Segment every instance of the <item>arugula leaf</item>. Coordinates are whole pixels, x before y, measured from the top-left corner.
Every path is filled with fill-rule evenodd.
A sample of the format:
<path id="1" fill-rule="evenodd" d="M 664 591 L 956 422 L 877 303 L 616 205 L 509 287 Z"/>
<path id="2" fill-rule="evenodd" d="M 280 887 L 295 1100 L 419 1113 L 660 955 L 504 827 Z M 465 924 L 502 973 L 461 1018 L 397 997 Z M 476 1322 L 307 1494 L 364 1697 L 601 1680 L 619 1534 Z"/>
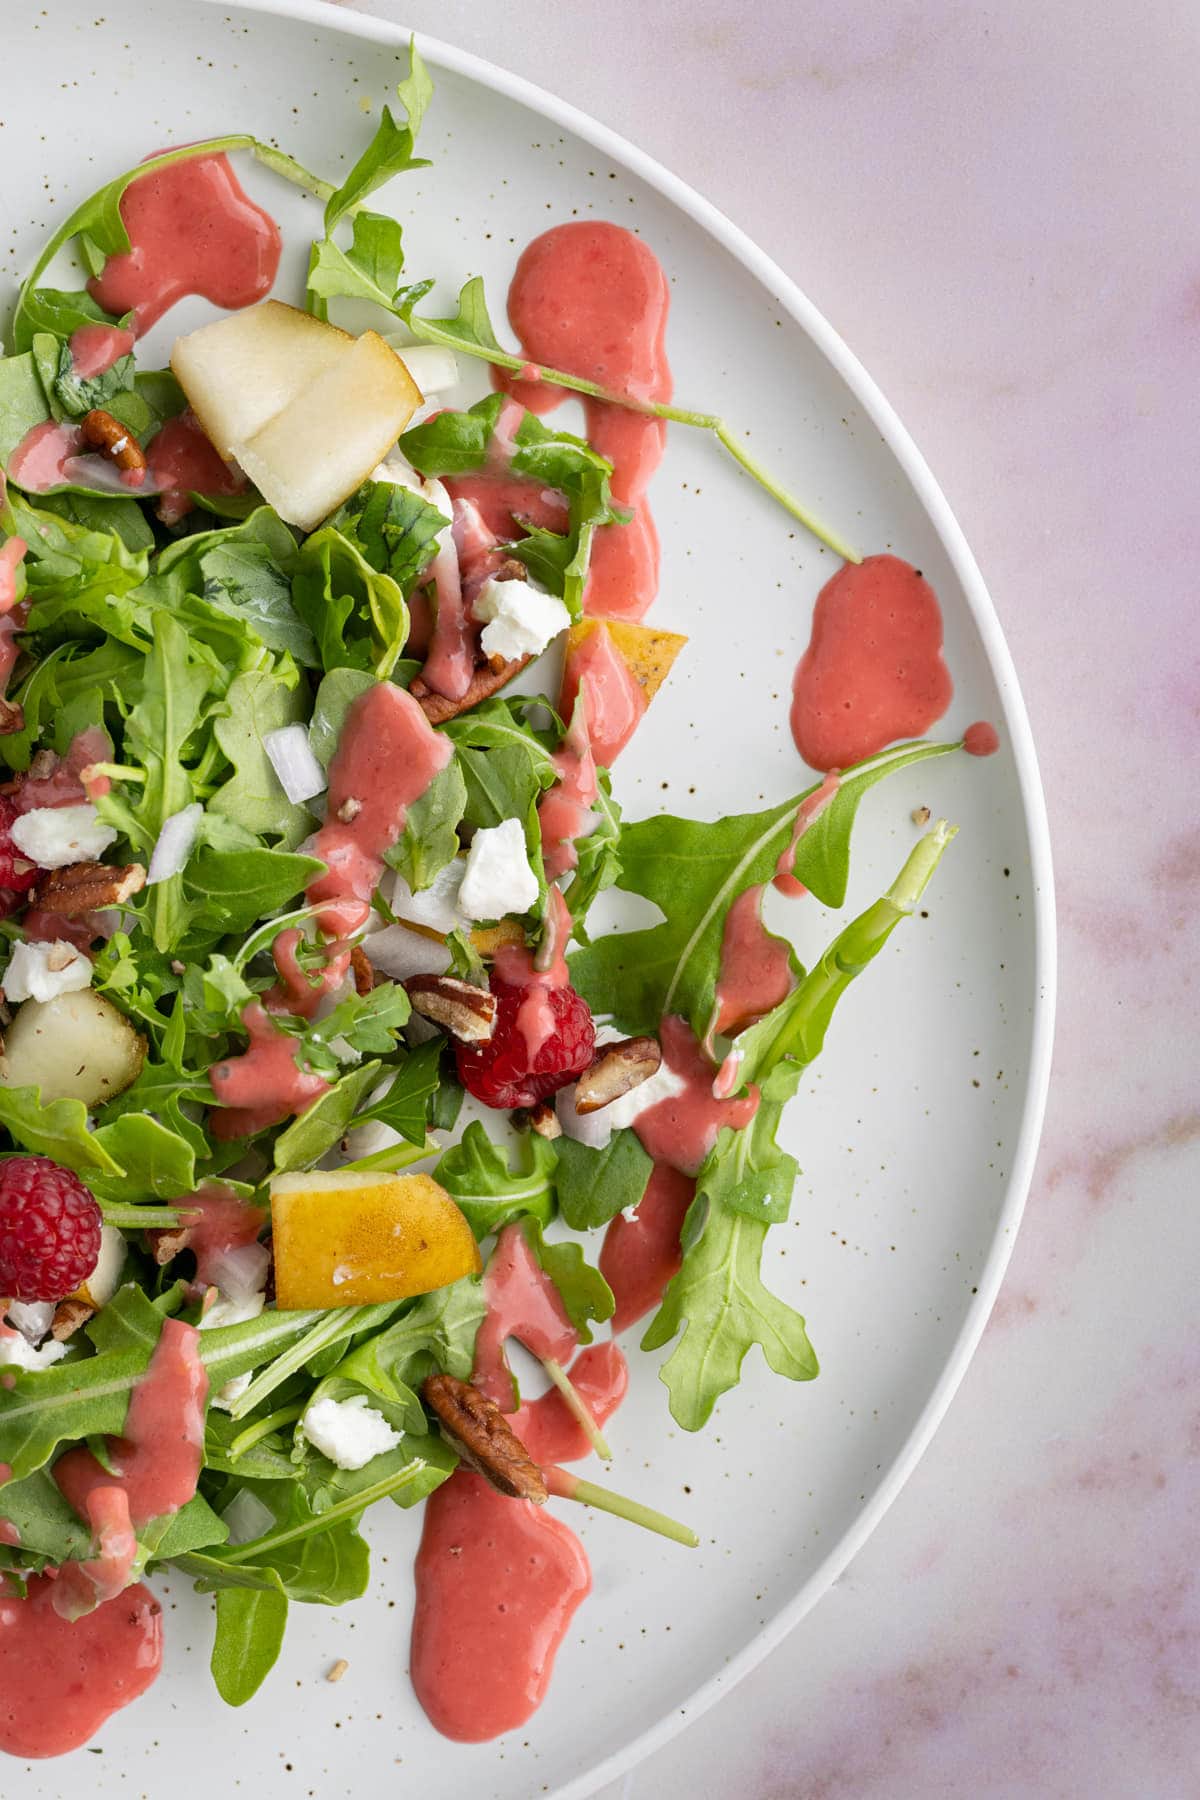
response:
<path id="1" fill-rule="evenodd" d="M 396 1034 L 409 1019 L 410 1009 L 407 993 L 400 984 L 379 984 L 366 995 L 351 993 L 323 1018 L 310 1023 L 284 1016 L 279 1019 L 280 1028 L 295 1031 L 302 1041 L 300 1057 L 307 1066 L 328 1077 L 336 1077 L 343 1062 L 357 1060 L 365 1052 L 386 1056 L 396 1049 Z"/>
<path id="2" fill-rule="evenodd" d="M 98 1172 L 88 1177 L 88 1184 L 102 1204 L 107 1200 L 135 1203 L 149 1197 L 172 1200 L 195 1191 L 195 1147 L 169 1125 L 147 1115 L 126 1112 L 92 1132 L 92 1144 L 100 1146 L 121 1168 L 120 1175 Z"/>
<path id="3" fill-rule="evenodd" d="M 504 395 L 497 391 L 485 397 L 465 411 L 444 410 L 402 434 L 399 440 L 399 448 L 407 460 L 428 479 L 459 475 L 477 470 L 486 463 Z"/>
<path id="4" fill-rule="evenodd" d="M 121 1176 L 122 1167 L 89 1129 L 87 1109 L 80 1100 L 62 1099 L 43 1104 L 37 1087 L 0 1087 L 0 1124 L 24 1150 L 48 1156 L 87 1179 L 91 1175 Z"/>
<path id="5" fill-rule="evenodd" d="M 747 887 L 769 881 L 791 839 L 797 810 L 807 795 L 798 795 L 769 810 L 705 823 L 666 815 L 623 826 L 620 840 L 621 886 L 658 904 L 665 921 L 645 929 L 607 936 L 571 957 L 572 982 L 595 1011 L 613 1013 L 619 1026 L 632 1034 L 655 1030 L 665 1013 L 684 1014 L 699 1038 L 707 1033 L 712 1019 L 725 917 L 731 904 Z M 861 797 L 883 776 L 956 749 L 957 745 L 918 743 L 896 746 L 844 773 L 834 798 L 796 844 L 795 873 L 823 904 L 840 907 L 845 897 L 851 830 Z"/>
<path id="6" fill-rule="evenodd" d="M 554 1210 L 554 1172 L 557 1159 L 553 1145 L 531 1132 L 516 1145 L 517 1167 L 513 1168 L 506 1150 L 492 1143 L 479 1120 L 469 1123 L 460 1142 L 445 1153 L 437 1165 L 433 1177 L 449 1192 L 466 1217 L 476 1237 L 482 1239 L 518 1217 L 529 1216 L 548 1223 Z"/>
<path id="7" fill-rule="evenodd" d="M 37 333 L 33 341 L 33 353 L 40 370 L 44 361 L 50 380 L 43 374 L 43 385 L 51 409 L 62 416 L 79 418 L 95 407 L 111 411 L 119 396 L 131 394 L 135 367 L 133 354 L 119 356 L 107 371 L 97 376 L 83 377 L 79 375 L 68 343 L 48 334 Z"/>
<path id="8" fill-rule="evenodd" d="M 495 335 L 487 308 L 482 277 L 474 277 L 465 283 L 459 292 L 457 313 L 451 318 L 429 319 L 418 316 L 414 309 L 434 285 L 432 281 L 422 281 L 396 294 L 395 308 L 418 341 L 438 343 L 476 355 L 483 353 L 487 359 L 518 372 L 523 365 L 522 359 L 503 352 Z"/>
<path id="9" fill-rule="evenodd" d="M 528 1245 L 539 1265 L 554 1284 L 581 1343 L 587 1345 L 593 1340 L 589 1320 L 603 1321 L 611 1317 L 615 1308 L 614 1295 L 599 1270 L 586 1262 L 581 1245 L 572 1241 L 546 1242 L 542 1222 L 539 1217 L 526 1215 L 519 1223 Z"/>
<path id="10" fill-rule="evenodd" d="M 384 861 L 398 872 L 414 893 L 429 887 L 439 872 L 455 858 L 460 848 L 457 829 L 467 810 L 468 792 L 460 756 L 452 759 L 437 774 L 421 796 L 408 808 L 403 831 L 398 841 L 384 853 Z"/>
<path id="11" fill-rule="evenodd" d="M 592 808 L 595 823 L 588 835 L 576 841 L 577 865 L 564 897 L 573 922 L 573 937 L 582 945 L 591 944 L 586 929 L 587 915 L 598 894 L 619 883 L 622 871 L 621 850 L 621 809 L 611 794 L 611 779 L 608 769 L 597 768 L 598 792 Z"/>
<path id="12" fill-rule="evenodd" d="M 0 461 L 6 465 L 13 452 L 31 430 L 51 417 L 35 360 L 30 352 L 0 359 Z"/>
<path id="13" fill-rule="evenodd" d="M 323 300 L 340 297 L 364 300 L 390 309 L 404 262 L 401 227 L 396 221 L 378 213 L 363 211 L 354 217 L 352 246 L 344 251 L 330 236 L 313 244 L 307 279 L 308 291 Z"/>
<path id="14" fill-rule="evenodd" d="M 267 849 L 215 851 L 204 847 L 193 856 L 184 874 L 184 891 L 192 917 L 192 940 L 199 929 L 218 936 L 251 928 L 261 916 L 278 911 L 324 870 L 325 865 L 316 858 Z"/>
<path id="15" fill-rule="evenodd" d="M 275 1139 L 273 1150 L 273 1166 L 277 1173 L 312 1166 L 347 1130 L 361 1102 L 377 1080 L 380 1066 L 377 1060 L 363 1064 L 343 1076 Z"/>
<path id="16" fill-rule="evenodd" d="M 222 1699 L 232 1706 L 241 1706 L 257 1692 L 281 1653 L 290 1604 L 280 1579 L 278 1588 L 265 1585 L 257 1589 L 232 1587 L 216 1592 L 216 1632 L 210 1663 L 213 1680 Z"/>
<path id="17" fill-rule="evenodd" d="M 307 539 L 298 554 L 292 585 L 295 611 L 316 637 L 321 666 L 327 671 L 343 666 L 372 671 L 379 679 L 392 674 L 409 631 L 409 617 L 401 586 L 389 575 L 374 569 L 359 549 L 332 526 L 324 526 Z"/>
<path id="18" fill-rule="evenodd" d="M 331 516 L 328 524 L 339 531 L 377 572 L 388 574 L 400 586 L 407 600 L 422 578 L 436 553 L 438 536 L 451 522 L 432 502 L 398 482 L 369 480 Z"/>
<path id="19" fill-rule="evenodd" d="M 558 1162 L 555 1180 L 560 1211 L 566 1224 L 574 1230 L 590 1230 L 607 1223 L 618 1213 L 637 1206 L 643 1196 L 654 1164 L 632 1129 L 615 1130 L 606 1148 L 594 1149 L 565 1136 L 555 1140 Z"/>
<path id="20" fill-rule="evenodd" d="M 323 1380 L 312 1398 L 330 1397 L 341 1400 L 363 1392 L 396 1429 L 419 1434 L 427 1433 L 427 1422 L 418 1394 L 428 1373 L 446 1372 L 467 1380 L 472 1372 L 476 1334 L 486 1310 L 479 1278 L 471 1276 L 420 1298 L 399 1320 L 351 1350 Z"/>
<path id="21" fill-rule="evenodd" d="M 319 762 L 327 769 L 333 758 L 347 714 L 355 699 L 375 684 L 375 678 L 364 671 L 337 666 L 324 676 L 318 689 L 309 728 L 309 744 Z"/>
<path id="22" fill-rule="evenodd" d="M 406 124 L 398 126 L 388 106 L 384 106 L 381 122 L 371 143 L 340 186 L 327 200 L 324 224 L 326 235 L 330 235 L 339 221 L 386 181 L 407 170 L 429 166 L 428 160 L 413 157 L 415 141 L 433 92 L 432 82 L 414 41 L 410 40 L 410 67 L 408 76 L 397 85 L 397 94 L 406 112 Z"/>
<path id="23" fill-rule="evenodd" d="M 413 1050 L 398 1067 L 386 1092 L 356 1115 L 356 1124 L 375 1121 L 388 1125 L 412 1144 L 422 1146 L 426 1143 L 427 1121 L 430 1101 L 438 1093 L 442 1044 L 435 1038 Z"/>

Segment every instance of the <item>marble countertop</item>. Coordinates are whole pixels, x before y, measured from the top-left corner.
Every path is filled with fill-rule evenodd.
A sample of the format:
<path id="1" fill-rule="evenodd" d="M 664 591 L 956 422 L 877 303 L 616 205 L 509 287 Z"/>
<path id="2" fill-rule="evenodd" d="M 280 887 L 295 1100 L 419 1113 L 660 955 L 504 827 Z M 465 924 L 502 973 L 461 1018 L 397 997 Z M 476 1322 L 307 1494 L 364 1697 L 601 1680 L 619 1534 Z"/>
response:
<path id="1" fill-rule="evenodd" d="M 836 1588 L 754 1674 L 604 1800 L 916 1800 L 939 1795 L 984 1800 L 1186 1800 L 1200 1781 L 1200 1511 L 1196 1273 L 1200 1265 L 1200 1100 L 1196 1085 L 1198 918 L 1196 597 L 1184 567 L 1200 536 L 1200 252 L 1194 244 L 1200 93 L 1194 10 L 1173 0 L 985 4 L 983 0 L 791 0 L 731 10 L 722 0 L 615 0 L 603 11 L 541 0 L 363 0 L 363 10 L 422 28 L 520 71 L 624 132 L 714 200 L 796 278 L 877 377 L 931 462 L 977 554 L 1014 652 L 1039 746 L 1054 838 L 1061 926 L 1061 1019 L 1046 1132 L 1028 1210 L 1000 1302 L 948 1418 L 900 1499 Z"/>

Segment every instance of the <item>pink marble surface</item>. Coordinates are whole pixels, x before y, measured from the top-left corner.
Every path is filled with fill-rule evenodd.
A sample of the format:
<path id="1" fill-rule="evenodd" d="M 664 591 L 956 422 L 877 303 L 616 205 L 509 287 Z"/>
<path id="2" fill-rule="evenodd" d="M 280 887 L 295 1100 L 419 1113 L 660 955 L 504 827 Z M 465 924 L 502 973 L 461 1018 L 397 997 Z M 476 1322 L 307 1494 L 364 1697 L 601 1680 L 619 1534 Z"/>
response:
<path id="1" fill-rule="evenodd" d="M 972 542 L 1013 647 L 1040 747 L 1055 841 L 1062 937 L 1060 1029 L 1048 1123 L 1030 1206 L 999 1307 L 947 1421 L 897 1505 L 832 1594 L 742 1687 L 614 1790 L 626 1800 L 905 1800 L 934 1796 L 1181 1800 L 1200 1793 L 1200 1634 L 1196 1290 L 1200 1132 L 1195 1059 L 1198 878 L 1196 598 L 1185 568 L 1200 536 L 1195 492 L 1200 453 L 1200 254 L 1195 245 L 1200 87 L 1196 8 L 1173 0 L 1018 0 L 995 6 L 964 0 L 795 0 L 732 10 L 721 0 L 614 0 L 605 11 L 538 0 L 371 0 L 363 9 L 431 31 L 525 73 L 628 134 L 716 201 L 795 276 L 879 379 L 930 460 Z"/>

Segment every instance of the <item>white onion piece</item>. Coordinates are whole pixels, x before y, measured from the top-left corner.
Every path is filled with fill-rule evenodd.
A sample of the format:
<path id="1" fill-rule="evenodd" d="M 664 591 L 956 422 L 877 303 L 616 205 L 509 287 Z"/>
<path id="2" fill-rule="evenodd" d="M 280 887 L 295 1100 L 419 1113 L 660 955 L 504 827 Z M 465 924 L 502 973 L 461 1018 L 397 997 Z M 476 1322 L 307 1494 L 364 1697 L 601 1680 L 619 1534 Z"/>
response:
<path id="1" fill-rule="evenodd" d="M 577 1084 L 572 1084 L 560 1090 L 556 1096 L 556 1110 L 564 1135 L 590 1148 L 599 1150 L 608 1147 L 613 1127 L 607 1115 L 609 1108 L 601 1108 L 591 1113 L 581 1115 L 576 1110 Z"/>
<path id="2" fill-rule="evenodd" d="M 151 886 L 172 878 L 182 872 L 194 846 L 199 831 L 203 808 L 199 802 L 194 802 L 166 819 L 163 825 L 151 855 L 146 877 L 146 885 Z"/>
<path id="3" fill-rule="evenodd" d="M 470 922 L 458 906 L 459 896 L 466 870 L 465 860 L 457 856 L 440 870 L 428 886 L 415 894 L 406 882 L 397 874 L 386 897 L 393 912 L 398 918 L 411 924 L 422 925 L 445 934 L 457 929 L 469 929 Z"/>
<path id="4" fill-rule="evenodd" d="M 298 722 L 267 733 L 263 740 L 264 747 L 288 800 L 294 804 L 301 803 L 324 791 L 327 785 L 327 777 L 311 748 L 306 728 Z"/>
<path id="5" fill-rule="evenodd" d="M 417 974 L 442 974 L 450 967 L 451 957 L 446 945 L 396 924 L 364 939 L 362 947 L 371 965 L 393 980 L 403 980 Z"/>
<path id="6" fill-rule="evenodd" d="M 264 1291 L 270 1260 L 270 1252 L 266 1245 L 256 1242 L 224 1251 L 205 1260 L 205 1274 L 218 1288 L 223 1298 L 240 1302 Z"/>
<path id="7" fill-rule="evenodd" d="M 397 352 L 424 397 L 456 387 L 459 379 L 459 373 L 455 357 L 448 348 L 434 344 L 422 345 L 396 342 L 394 337 L 388 337 L 388 341 Z"/>
<path id="8" fill-rule="evenodd" d="M 229 1532 L 229 1542 L 234 1545 L 243 1544 L 263 1535 L 275 1525 L 275 1518 L 265 1504 L 250 1489 L 242 1488 L 236 1494 L 222 1516 Z"/>

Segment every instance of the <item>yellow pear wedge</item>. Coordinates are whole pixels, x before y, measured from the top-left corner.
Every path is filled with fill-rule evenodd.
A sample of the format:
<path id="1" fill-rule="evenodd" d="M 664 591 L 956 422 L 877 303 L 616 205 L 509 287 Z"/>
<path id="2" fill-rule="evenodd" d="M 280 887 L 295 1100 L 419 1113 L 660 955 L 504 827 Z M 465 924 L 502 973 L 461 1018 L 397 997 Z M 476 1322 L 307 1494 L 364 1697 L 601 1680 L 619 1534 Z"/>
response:
<path id="1" fill-rule="evenodd" d="M 327 1171 L 277 1175 L 271 1182 L 272 1237 L 277 1305 L 284 1310 L 327 1308 L 397 1300 L 445 1286 L 481 1268 L 478 1247 L 467 1220 L 448 1193 L 428 1175 Z"/>
<path id="2" fill-rule="evenodd" d="M 271 300 L 235 313 L 177 339 L 171 354 L 171 367 L 204 430 L 222 457 L 231 458 L 236 444 L 250 438 L 353 347 L 351 335 L 293 306 Z"/>

